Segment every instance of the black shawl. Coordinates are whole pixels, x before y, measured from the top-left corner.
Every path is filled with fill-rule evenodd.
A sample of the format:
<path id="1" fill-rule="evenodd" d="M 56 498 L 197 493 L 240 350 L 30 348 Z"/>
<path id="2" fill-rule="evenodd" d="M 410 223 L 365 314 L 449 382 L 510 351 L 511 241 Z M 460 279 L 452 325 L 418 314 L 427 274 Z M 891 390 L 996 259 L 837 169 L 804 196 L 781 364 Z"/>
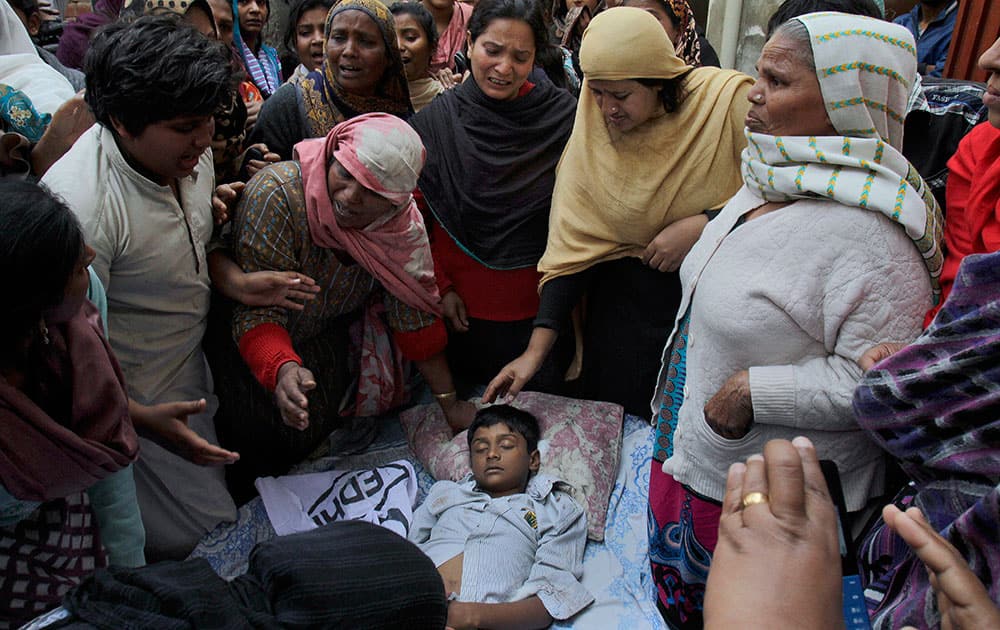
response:
<path id="1" fill-rule="evenodd" d="M 548 221 L 557 164 L 572 130 L 577 101 L 571 94 L 546 82 L 539 83 L 527 94 L 510 101 L 499 101 L 484 95 L 473 78 L 453 89 L 440 95 L 410 121 L 427 149 L 427 159 L 418 186 L 435 218 L 466 253 L 490 268 L 505 270 L 536 266 L 546 246 Z"/>

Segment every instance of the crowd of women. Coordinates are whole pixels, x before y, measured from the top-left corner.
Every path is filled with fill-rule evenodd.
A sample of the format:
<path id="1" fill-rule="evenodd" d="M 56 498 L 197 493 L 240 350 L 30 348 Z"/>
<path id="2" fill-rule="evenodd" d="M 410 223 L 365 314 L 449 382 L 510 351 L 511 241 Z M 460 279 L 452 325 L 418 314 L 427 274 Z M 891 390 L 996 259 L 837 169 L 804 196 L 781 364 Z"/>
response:
<path id="1" fill-rule="evenodd" d="M 256 477 L 283 474 L 323 444 L 337 453 L 364 450 L 375 437 L 375 418 L 429 392 L 456 433 L 470 424 L 478 393 L 485 404 L 532 390 L 615 403 L 652 423 L 654 455 L 649 482 L 649 555 L 659 610 L 670 627 L 723 627 L 748 584 L 761 584 L 760 628 L 781 616 L 794 627 L 835 627 L 841 613 L 836 585 L 800 592 L 811 571 L 839 577 L 834 513 L 818 472 L 818 459 L 834 461 L 844 490 L 844 535 L 861 544 L 857 562 L 875 627 L 972 627 L 997 618 L 1000 457 L 995 438 L 1000 290 L 1000 40 L 979 59 L 991 79 L 981 100 L 988 118 L 965 137 L 951 161 L 945 209 L 903 153 L 904 121 L 921 94 L 913 37 L 870 0 L 787 0 L 751 77 L 719 65 L 686 0 L 577 1 L 502 0 L 405 2 L 301 0 L 291 9 L 282 55 L 266 41 L 269 0 L 102 0 L 66 29 L 55 69 L 40 58 L 27 34 L 25 11 L 0 2 L 0 257 L 17 299 L 2 310 L 5 349 L 0 357 L 0 627 L 13 627 L 56 605 L 85 576 L 102 566 L 132 567 L 186 556 L 199 539 L 253 496 Z M 75 96 L 61 63 L 85 72 L 86 91 Z"/>

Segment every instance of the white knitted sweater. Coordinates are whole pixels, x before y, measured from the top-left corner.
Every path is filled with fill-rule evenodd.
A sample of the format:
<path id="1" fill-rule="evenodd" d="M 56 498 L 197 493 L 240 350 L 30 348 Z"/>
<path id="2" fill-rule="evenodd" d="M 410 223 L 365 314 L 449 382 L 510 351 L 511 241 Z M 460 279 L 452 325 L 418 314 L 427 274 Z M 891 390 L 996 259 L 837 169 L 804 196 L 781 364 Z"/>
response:
<path id="1" fill-rule="evenodd" d="M 823 200 L 802 200 L 734 228 L 742 215 L 765 202 L 744 186 L 709 225 L 684 262 L 680 272 L 684 291 L 678 322 L 690 306 L 684 397 L 674 438 L 674 455 L 664 463 L 663 470 L 700 494 L 722 500 L 728 466 L 762 450 L 767 440 L 805 435 L 813 441 L 821 459 L 833 459 L 840 469 L 848 510 L 855 511 L 883 490 L 883 463 L 880 450 L 857 426 L 851 406 L 853 391 L 862 373 L 857 361 L 868 348 L 882 342 L 908 342 L 920 334 L 922 318 L 932 303 L 929 276 L 917 250 L 902 228 L 878 213 Z M 729 440 L 714 433 L 704 420 L 704 406 L 732 374 L 748 368 L 755 425 L 743 439 Z M 668 362 L 676 326 L 663 354 Z M 662 392 L 666 370 L 661 370 L 657 393 Z M 659 409 L 662 393 L 653 402 L 654 416 Z"/>

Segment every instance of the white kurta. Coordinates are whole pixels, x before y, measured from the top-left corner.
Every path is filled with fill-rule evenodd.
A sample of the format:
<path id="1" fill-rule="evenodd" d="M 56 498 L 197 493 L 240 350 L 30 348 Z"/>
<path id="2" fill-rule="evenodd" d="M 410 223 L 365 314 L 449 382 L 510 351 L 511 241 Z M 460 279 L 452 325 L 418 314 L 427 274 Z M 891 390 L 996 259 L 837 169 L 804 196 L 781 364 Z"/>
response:
<path id="1" fill-rule="evenodd" d="M 190 426 L 210 442 L 217 443 L 212 417 L 217 406 L 208 369 L 201 347 L 211 298 L 205 247 L 212 234 L 211 197 L 214 183 L 211 151 L 204 152 L 193 174 L 178 181 L 180 204 L 169 186 L 160 186 L 138 173 L 126 162 L 110 131 L 98 124 L 89 129 L 41 180 L 50 190 L 63 198 L 81 221 L 87 241 L 97 254 L 92 266 L 107 289 L 110 342 L 125 374 L 130 396 L 139 403 L 152 404 L 204 398 L 210 403 L 206 413 L 190 418 Z M 144 439 L 136 473 L 140 504 L 147 533 L 147 547 L 153 555 L 185 555 L 201 536 L 221 521 L 235 519 L 235 507 L 226 489 L 223 469 L 196 466 L 172 454 Z"/>

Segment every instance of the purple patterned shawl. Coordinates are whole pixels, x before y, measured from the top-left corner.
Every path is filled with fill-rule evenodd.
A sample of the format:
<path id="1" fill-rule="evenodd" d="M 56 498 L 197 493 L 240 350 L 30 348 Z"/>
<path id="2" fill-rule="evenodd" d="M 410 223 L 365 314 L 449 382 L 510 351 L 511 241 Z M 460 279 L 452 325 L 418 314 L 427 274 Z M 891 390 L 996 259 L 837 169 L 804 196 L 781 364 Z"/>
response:
<path id="1" fill-rule="evenodd" d="M 1000 253 L 968 256 L 961 265 L 952 293 L 929 328 L 911 345 L 881 363 L 866 374 L 855 393 L 854 406 L 860 425 L 868 430 L 875 441 L 898 461 L 914 483 L 906 503 L 919 507 L 932 525 L 959 550 L 974 572 L 986 586 L 994 602 L 1000 603 L 1000 547 L 997 543 L 1000 524 L 1000 302 Z M 859 559 L 874 628 L 936 627 L 941 623 L 925 568 L 899 539 L 880 520 L 863 542 Z"/>

